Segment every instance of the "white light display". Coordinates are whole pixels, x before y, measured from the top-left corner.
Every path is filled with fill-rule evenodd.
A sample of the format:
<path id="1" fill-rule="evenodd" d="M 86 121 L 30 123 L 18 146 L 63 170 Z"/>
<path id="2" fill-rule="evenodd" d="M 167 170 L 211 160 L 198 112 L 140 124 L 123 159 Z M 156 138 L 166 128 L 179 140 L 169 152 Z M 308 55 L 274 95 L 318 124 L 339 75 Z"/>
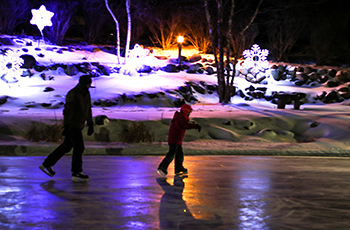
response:
<path id="1" fill-rule="evenodd" d="M 23 65 L 24 61 L 20 56 L 21 55 L 19 51 L 15 52 L 11 50 L 2 50 L 3 54 L 1 55 L 0 56 L 0 65 L 1 79 L 7 83 L 15 83 L 19 81 L 16 78 L 16 76 L 20 76 L 20 67 Z"/>
<path id="2" fill-rule="evenodd" d="M 43 36 L 42 30 L 43 30 L 45 26 L 52 26 L 51 18 L 54 16 L 54 13 L 46 10 L 46 7 L 43 5 L 41 5 L 39 9 L 32 9 L 31 11 L 33 16 L 31 20 L 30 19 L 30 23 L 37 26 L 40 31 L 41 35 Z"/>
<path id="3" fill-rule="evenodd" d="M 144 58 L 148 56 L 149 52 L 149 50 L 147 49 L 143 49 L 139 44 L 135 44 L 134 49 L 130 50 L 129 51 L 127 55 L 127 58 L 135 59 L 136 58 Z"/>
<path id="4" fill-rule="evenodd" d="M 140 69 L 143 65 L 145 61 L 145 59 L 149 54 L 149 50 L 147 49 L 143 49 L 139 44 L 135 44 L 134 49 L 130 50 L 126 56 L 129 60 L 130 59 L 124 67 L 124 72 L 129 73 L 135 72 L 136 71 Z"/>
<path id="5" fill-rule="evenodd" d="M 249 68 L 253 68 L 253 70 L 258 71 L 263 68 L 268 68 L 268 64 L 267 57 L 269 53 L 270 52 L 266 49 L 261 50 L 259 46 L 260 45 L 254 44 L 250 50 L 244 50 L 243 55 L 245 59 L 244 63 L 244 67 L 248 69 Z"/>

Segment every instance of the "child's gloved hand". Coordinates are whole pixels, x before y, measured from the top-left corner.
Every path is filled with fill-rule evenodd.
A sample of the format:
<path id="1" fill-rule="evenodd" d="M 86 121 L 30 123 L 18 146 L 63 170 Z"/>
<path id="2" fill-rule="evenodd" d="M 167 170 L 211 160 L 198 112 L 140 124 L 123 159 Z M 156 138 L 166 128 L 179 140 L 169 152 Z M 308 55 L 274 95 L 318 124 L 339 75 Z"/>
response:
<path id="1" fill-rule="evenodd" d="M 201 126 L 197 124 L 197 129 L 199 133 L 201 130 Z"/>

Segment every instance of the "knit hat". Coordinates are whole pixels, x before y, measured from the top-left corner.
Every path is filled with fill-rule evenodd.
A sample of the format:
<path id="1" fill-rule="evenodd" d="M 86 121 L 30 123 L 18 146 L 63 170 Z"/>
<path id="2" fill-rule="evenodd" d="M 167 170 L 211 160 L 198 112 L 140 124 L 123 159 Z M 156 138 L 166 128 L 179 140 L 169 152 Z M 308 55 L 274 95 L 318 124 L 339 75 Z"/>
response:
<path id="1" fill-rule="evenodd" d="M 82 75 L 79 80 L 79 84 L 83 86 L 90 85 L 91 85 L 92 81 L 90 75 Z"/>
<path id="2" fill-rule="evenodd" d="M 188 114 L 190 114 L 188 113 L 192 111 L 192 110 L 191 106 L 187 104 L 183 104 L 181 107 L 182 112 L 187 115 Z"/>

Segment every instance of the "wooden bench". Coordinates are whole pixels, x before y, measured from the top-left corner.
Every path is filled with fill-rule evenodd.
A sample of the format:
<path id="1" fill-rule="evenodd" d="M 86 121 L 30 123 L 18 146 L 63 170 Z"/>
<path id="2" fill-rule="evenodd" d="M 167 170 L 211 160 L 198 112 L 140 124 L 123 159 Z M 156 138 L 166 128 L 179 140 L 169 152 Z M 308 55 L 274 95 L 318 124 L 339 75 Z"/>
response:
<path id="1" fill-rule="evenodd" d="M 294 105 L 294 109 L 299 110 L 302 103 L 302 101 L 300 101 L 306 97 L 306 94 L 304 93 L 292 92 L 294 93 L 279 92 L 275 92 L 272 97 L 277 99 L 277 108 L 280 109 L 285 109 L 286 104 L 291 104 L 293 100 Z"/>

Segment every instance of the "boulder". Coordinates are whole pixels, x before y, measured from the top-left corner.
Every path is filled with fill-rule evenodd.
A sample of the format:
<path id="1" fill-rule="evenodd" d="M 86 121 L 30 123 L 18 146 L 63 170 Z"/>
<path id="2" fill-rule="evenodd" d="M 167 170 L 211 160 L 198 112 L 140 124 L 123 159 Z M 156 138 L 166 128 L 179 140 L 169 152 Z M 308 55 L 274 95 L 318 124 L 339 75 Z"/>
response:
<path id="1" fill-rule="evenodd" d="M 187 69 L 187 73 L 194 74 L 198 72 L 200 68 L 201 65 L 199 64 L 193 64 L 195 65 L 190 65 L 188 71 Z"/>
<path id="2" fill-rule="evenodd" d="M 24 62 L 20 68 L 29 68 L 27 69 L 33 68 L 36 63 L 36 60 L 32 55 L 26 54 L 22 55 L 19 57 L 21 58 L 25 61 Z"/>
<path id="3" fill-rule="evenodd" d="M 188 62 L 197 62 L 201 60 L 202 58 L 200 54 L 193 54 L 188 60 Z"/>
<path id="4" fill-rule="evenodd" d="M 332 92 L 327 93 L 324 99 L 323 98 L 323 102 L 327 104 L 330 103 L 340 102 L 342 100 L 340 100 L 338 92 L 334 91 L 330 91 Z"/>
<path id="5" fill-rule="evenodd" d="M 328 82 L 326 83 L 329 88 L 330 86 L 330 88 L 339 86 L 339 82 L 334 81 L 332 80 L 328 80 L 330 81 L 326 81 Z"/>
<path id="6" fill-rule="evenodd" d="M 74 76 L 78 74 L 78 71 L 76 67 L 75 66 L 75 65 L 70 64 L 68 65 L 64 68 L 64 72 L 69 76 Z"/>
<path id="7" fill-rule="evenodd" d="M 146 65 L 142 65 L 141 67 L 137 69 L 137 72 L 140 73 L 149 73 L 153 70 L 152 69 L 150 66 Z"/>
<path id="8" fill-rule="evenodd" d="M 212 68 L 214 67 L 209 66 L 205 68 L 206 73 L 209 75 L 211 75 L 215 73 L 214 69 Z"/>
<path id="9" fill-rule="evenodd" d="M 349 82 L 350 80 L 350 75 L 348 71 L 346 70 L 341 70 L 337 72 L 335 78 L 337 81 L 345 83 L 345 82 Z"/>
<path id="10" fill-rule="evenodd" d="M 161 70 L 165 72 L 173 73 L 175 72 L 179 72 L 179 71 L 176 67 L 176 66 L 172 64 L 168 64 L 167 66 L 163 67 L 161 67 Z"/>

